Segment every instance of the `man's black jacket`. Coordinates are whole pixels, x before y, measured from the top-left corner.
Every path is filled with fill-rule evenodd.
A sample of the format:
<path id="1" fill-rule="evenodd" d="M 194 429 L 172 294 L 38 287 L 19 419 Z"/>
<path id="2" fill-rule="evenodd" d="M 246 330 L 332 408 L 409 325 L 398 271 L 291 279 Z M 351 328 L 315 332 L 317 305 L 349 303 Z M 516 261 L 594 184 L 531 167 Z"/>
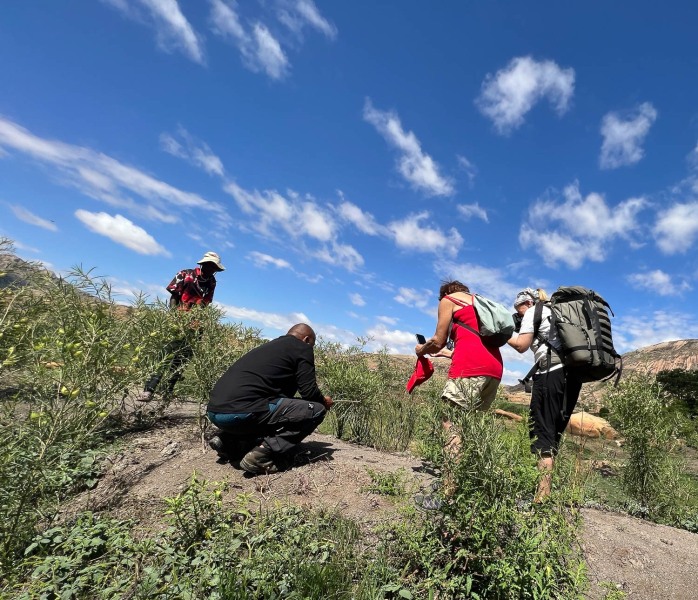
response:
<path id="1" fill-rule="evenodd" d="M 216 383 L 211 393 L 207 410 L 216 413 L 247 413 L 268 411 L 268 403 L 282 397 L 294 397 L 299 390 L 302 398 L 311 402 L 324 403 L 324 397 L 317 386 L 313 348 L 292 335 L 285 335 L 264 344 L 250 351 L 233 364 Z"/>

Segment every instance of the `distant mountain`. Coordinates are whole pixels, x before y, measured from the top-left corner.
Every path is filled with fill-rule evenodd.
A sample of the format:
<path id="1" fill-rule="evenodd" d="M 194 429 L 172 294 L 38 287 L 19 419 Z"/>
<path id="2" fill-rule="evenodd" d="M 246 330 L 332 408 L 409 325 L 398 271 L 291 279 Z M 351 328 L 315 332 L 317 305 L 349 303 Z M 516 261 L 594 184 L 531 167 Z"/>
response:
<path id="1" fill-rule="evenodd" d="M 26 285 L 28 275 L 37 269 L 37 266 L 11 254 L 0 254 L 0 289 L 13 285 Z"/>
<path id="2" fill-rule="evenodd" d="M 675 369 L 698 370 L 698 339 L 689 339 L 664 342 L 623 354 L 623 373 L 640 372 L 655 375 L 661 371 Z"/>

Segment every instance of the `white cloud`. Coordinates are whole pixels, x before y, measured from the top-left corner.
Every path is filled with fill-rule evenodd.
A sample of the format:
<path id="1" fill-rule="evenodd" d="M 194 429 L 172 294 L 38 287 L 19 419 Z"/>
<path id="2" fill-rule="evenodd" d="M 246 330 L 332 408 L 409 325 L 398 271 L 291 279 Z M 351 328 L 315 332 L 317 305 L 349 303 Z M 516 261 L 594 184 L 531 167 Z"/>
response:
<path id="1" fill-rule="evenodd" d="M 337 208 L 337 211 L 342 218 L 356 227 L 360 231 L 368 235 L 386 234 L 387 232 L 383 226 L 377 224 L 373 215 L 364 211 L 353 203 L 344 200 Z"/>
<path id="2" fill-rule="evenodd" d="M 169 252 L 162 246 L 146 231 L 121 215 L 110 215 L 104 212 L 96 213 L 89 212 L 79 208 L 74 214 L 88 229 L 140 254 L 171 256 Z"/>
<path id="3" fill-rule="evenodd" d="M 575 73 L 572 68 L 563 69 L 551 60 L 537 61 L 529 56 L 513 58 L 509 64 L 494 75 L 488 74 L 483 83 L 481 93 L 475 103 L 482 113 L 493 121 L 498 132 L 506 135 L 523 124 L 525 115 L 540 101 L 547 98 L 559 115 L 563 115 L 567 111 L 574 92 Z"/>
<path id="4" fill-rule="evenodd" d="M 279 20 L 298 36 L 301 36 L 304 28 L 308 26 L 318 31 L 331 40 L 337 39 L 337 28 L 330 22 L 326 18 L 322 16 L 313 0 L 296 0 L 283 3 L 278 12 L 278 16 Z"/>
<path id="5" fill-rule="evenodd" d="M 293 238 L 306 236 L 321 242 L 328 242 L 335 239 L 337 235 L 337 225 L 330 212 L 311 201 L 301 201 L 296 194 L 290 194 L 288 199 L 274 190 L 256 191 L 247 191 L 234 182 L 228 182 L 224 188 L 235 200 L 242 211 L 258 220 L 254 225 L 255 229 L 267 237 L 271 235 L 276 228 L 280 228 Z"/>
<path id="6" fill-rule="evenodd" d="M 354 271 L 364 264 L 364 260 L 360 253 L 351 245 L 338 243 L 333 241 L 324 246 L 314 253 L 315 257 L 329 264 L 340 266 L 350 271 Z"/>
<path id="7" fill-rule="evenodd" d="M 252 261 L 255 266 L 261 267 L 265 267 L 268 265 L 272 265 L 278 268 L 285 268 L 292 269 L 291 265 L 288 261 L 255 251 L 252 251 L 247 254 L 248 259 Z"/>
<path id="8" fill-rule="evenodd" d="M 657 244 L 661 251 L 667 254 L 685 253 L 692 247 L 698 237 L 698 202 L 677 203 L 665 211 L 660 211 L 653 231 L 656 239 Z"/>
<path id="9" fill-rule="evenodd" d="M 213 212 L 223 221 L 227 221 L 227 215 L 220 205 L 210 202 L 196 194 L 182 191 L 135 168 L 124 164 L 102 153 L 88 148 L 39 137 L 13 122 L 0 117 L 0 148 L 22 154 L 38 162 L 50 165 L 61 173 L 60 182 L 78 189 L 86 195 L 128 211 L 142 218 L 175 224 L 180 218 L 172 211 L 173 206 L 184 209 L 201 209 Z M 133 201 L 129 194 L 140 196 L 146 203 Z"/>
<path id="10" fill-rule="evenodd" d="M 468 220 L 474 217 L 478 218 L 487 223 L 489 222 L 488 218 L 487 211 L 479 206 L 479 202 L 474 204 L 460 205 L 457 206 L 457 210 L 462 217 Z"/>
<path id="11" fill-rule="evenodd" d="M 480 294 L 508 306 L 513 303 L 516 293 L 524 286 L 512 284 L 499 269 L 486 267 L 470 263 L 459 263 L 441 260 L 435 264 L 435 271 L 440 274 L 440 278 L 445 281 L 457 280 L 466 285 L 474 293 Z"/>
<path id="12" fill-rule="evenodd" d="M 401 287 L 394 299 L 397 302 L 406 306 L 421 309 L 429 308 L 433 302 L 434 293 L 430 290 L 427 289 L 417 290 L 413 288 Z"/>
<path id="13" fill-rule="evenodd" d="M 359 293 L 350 293 L 349 296 L 351 303 L 356 306 L 360 306 L 361 307 L 366 305 L 366 301 L 363 298 Z"/>
<path id="14" fill-rule="evenodd" d="M 288 59 L 283 51 L 280 44 L 264 24 L 260 23 L 256 23 L 253 28 L 253 35 L 254 43 L 252 52 L 247 57 L 252 70 L 260 70 L 264 72 L 273 79 L 281 79 L 287 74 L 290 67 Z"/>
<path id="15" fill-rule="evenodd" d="M 366 335 L 371 338 L 374 346 L 379 347 L 385 346 L 389 353 L 409 354 L 414 352 L 414 348 L 416 344 L 414 333 L 395 329 L 391 330 L 381 323 L 371 328 L 367 329 Z"/>
<path id="16" fill-rule="evenodd" d="M 288 59 L 279 42 L 262 22 L 255 23 L 249 31 L 244 27 L 237 12 L 237 5 L 233 2 L 225 2 L 221 0 L 210 0 L 211 7 L 210 20 L 212 31 L 220 37 L 230 42 L 237 47 L 241 54 L 243 63 L 246 67 L 254 72 L 263 72 L 273 79 L 281 79 L 288 73 L 290 66 Z"/>
<path id="17" fill-rule="evenodd" d="M 648 314 L 623 316 L 613 321 L 613 330 L 614 346 L 618 352 L 623 353 L 662 342 L 668 341 L 698 338 L 698 324 L 694 314 L 676 313 L 663 310 L 659 310 Z"/>
<path id="18" fill-rule="evenodd" d="M 376 320 L 389 325 L 393 325 L 397 323 L 398 319 L 396 318 L 382 315 L 376 317 Z"/>
<path id="19" fill-rule="evenodd" d="M 627 278 L 632 286 L 638 289 L 649 290 L 653 295 L 666 296 L 672 296 L 681 295 L 682 293 L 691 289 L 690 284 L 685 280 L 678 282 L 673 281 L 670 275 L 660 270 L 654 270 L 641 273 L 630 274 Z"/>
<path id="20" fill-rule="evenodd" d="M 137 2 L 147 10 L 157 35 L 158 45 L 164 50 L 168 52 L 174 48 L 180 50 L 192 60 L 200 64 L 205 62 L 203 45 L 200 38 L 182 12 L 177 0 L 130 0 L 104 0 L 109 4 L 119 10 L 128 17 L 142 21 L 140 13 L 133 4 Z"/>
<path id="21" fill-rule="evenodd" d="M 278 313 L 266 312 L 248 308 L 222 304 L 223 305 L 219 305 L 230 318 L 240 321 L 246 324 L 252 323 L 263 326 L 265 328 L 285 333 L 294 325 L 298 323 L 306 323 L 312 326 L 312 321 L 302 312 Z"/>
<path id="22" fill-rule="evenodd" d="M 194 138 L 185 128 L 179 127 L 176 133 L 182 141 L 181 144 L 174 136 L 166 132 L 161 134 L 160 139 L 160 145 L 162 150 L 172 155 L 183 159 L 207 172 L 210 175 L 217 175 L 222 177 L 224 174 L 224 168 L 222 162 L 219 157 L 215 155 L 207 144 Z"/>
<path id="23" fill-rule="evenodd" d="M 387 228 L 391 233 L 395 242 L 398 247 L 421 252 L 443 254 L 447 256 L 455 256 L 462 245 L 463 239 L 455 228 L 451 228 L 448 232 L 444 232 L 438 228 L 422 224 L 430 216 L 427 211 L 411 215 L 400 221 L 394 221 L 388 224 Z"/>
<path id="24" fill-rule="evenodd" d="M 10 205 L 10 207 L 16 217 L 20 220 L 32 225 L 37 226 L 50 231 L 58 231 L 58 229 L 54 222 L 38 216 L 26 209 L 17 205 Z"/>
<path id="25" fill-rule="evenodd" d="M 292 239 L 303 240 L 320 245 L 315 248 L 298 248 L 326 263 L 340 266 L 352 272 L 364 264 L 364 259 L 356 249 L 349 245 L 337 241 L 339 227 L 329 210 L 310 200 L 302 200 L 296 192 L 287 192 L 288 198 L 273 190 L 266 190 L 262 192 L 245 190 L 234 182 L 228 182 L 224 188 L 235 200 L 242 211 L 254 219 L 252 226 L 255 230 L 268 239 L 278 239 L 278 229 Z"/>
<path id="26" fill-rule="evenodd" d="M 642 159 L 644 152 L 642 145 L 646 136 L 657 117 L 657 112 L 651 103 L 646 102 L 624 115 L 614 112 L 610 112 L 603 117 L 601 128 L 603 140 L 599 161 L 601 169 L 613 169 L 623 166 L 635 164 Z"/>
<path id="27" fill-rule="evenodd" d="M 392 111 L 381 111 L 374 108 L 370 99 L 366 98 L 363 114 L 364 120 L 373 125 L 386 141 L 401 153 L 397 163 L 398 171 L 414 188 L 425 193 L 429 196 L 449 196 L 455 192 L 452 179 L 442 176 L 438 165 L 431 156 L 423 152 L 419 141 L 413 132 L 404 132 L 398 115 Z"/>
<path id="28" fill-rule="evenodd" d="M 562 262 L 572 269 L 578 268 L 587 260 L 602 262 L 611 249 L 611 243 L 618 238 L 634 243 L 632 236 L 639 227 L 637 219 L 638 213 L 648 205 L 644 198 L 631 198 L 619 204 L 614 208 L 609 207 L 602 195 L 593 192 L 583 198 L 576 182 L 563 190 L 563 199 L 545 198 L 537 200 L 530 206 L 527 219 L 520 228 L 519 240 L 523 248 L 533 248 L 543 259 L 547 265 L 552 266 Z"/>
<path id="29" fill-rule="evenodd" d="M 472 187 L 474 183 L 475 178 L 478 172 L 478 170 L 474 164 L 465 157 L 461 155 L 457 155 L 457 160 L 459 165 L 461 169 L 465 171 L 468 177 L 470 187 Z"/>

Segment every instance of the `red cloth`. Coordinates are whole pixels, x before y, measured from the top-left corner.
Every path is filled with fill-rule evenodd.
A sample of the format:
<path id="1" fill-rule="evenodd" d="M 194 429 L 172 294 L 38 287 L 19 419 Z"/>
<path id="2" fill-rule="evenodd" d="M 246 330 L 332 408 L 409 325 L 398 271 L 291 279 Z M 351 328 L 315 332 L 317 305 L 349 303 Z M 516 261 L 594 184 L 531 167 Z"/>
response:
<path id="1" fill-rule="evenodd" d="M 455 323 L 451 333 L 451 337 L 455 343 L 451 364 L 448 375 L 449 379 L 468 377 L 487 376 L 501 379 L 503 372 L 503 362 L 499 348 L 485 346 L 478 335 Z M 466 305 L 454 313 L 454 317 L 466 323 L 478 332 L 479 326 L 473 305 Z M 448 297 L 453 301 L 458 300 Z"/>
<path id="2" fill-rule="evenodd" d="M 433 362 L 424 356 L 418 356 L 414 371 L 406 386 L 408 393 L 411 393 L 416 386 L 426 381 L 430 378 L 434 371 Z"/>

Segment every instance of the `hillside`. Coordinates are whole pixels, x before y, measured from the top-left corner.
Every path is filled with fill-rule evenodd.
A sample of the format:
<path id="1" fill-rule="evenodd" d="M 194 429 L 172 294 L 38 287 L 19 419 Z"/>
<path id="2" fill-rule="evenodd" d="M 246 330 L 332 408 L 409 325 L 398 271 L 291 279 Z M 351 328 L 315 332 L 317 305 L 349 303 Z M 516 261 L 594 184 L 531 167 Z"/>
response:
<path id="1" fill-rule="evenodd" d="M 130 435 L 120 449 L 106 461 L 106 469 L 97 487 L 76 499 L 68 510 L 78 511 L 88 508 L 138 520 L 144 526 L 156 526 L 164 506 L 163 497 L 174 495 L 185 488 L 193 472 L 209 481 L 227 481 L 229 487 L 224 500 L 231 503 L 239 493 L 249 494 L 262 509 L 268 509 L 279 503 L 335 510 L 358 521 L 367 536 L 379 524 L 399 515 L 400 503 L 393 498 L 368 491 L 371 480 L 369 472 L 390 473 L 403 472 L 408 489 L 413 492 L 428 485 L 433 476 L 422 461 L 408 454 L 386 453 L 315 433 L 302 444 L 293 469 L 275 475 L 251 477 L 216 458 L 215 453 L 202 443 L 190 404 L 178 407 L 180 412 L 162 420 L 157 428 L 147 432 Z M 698 568 L 698 535 L 645 521 L 621 513 L 585 508 L 581 512 L 584 525 L 581 540 L 591 586 L 587 598 L 599 599 L 606 597 L 605 583 L 613 582 L 633 600 L 693 600 L 695 573 Z"/>

